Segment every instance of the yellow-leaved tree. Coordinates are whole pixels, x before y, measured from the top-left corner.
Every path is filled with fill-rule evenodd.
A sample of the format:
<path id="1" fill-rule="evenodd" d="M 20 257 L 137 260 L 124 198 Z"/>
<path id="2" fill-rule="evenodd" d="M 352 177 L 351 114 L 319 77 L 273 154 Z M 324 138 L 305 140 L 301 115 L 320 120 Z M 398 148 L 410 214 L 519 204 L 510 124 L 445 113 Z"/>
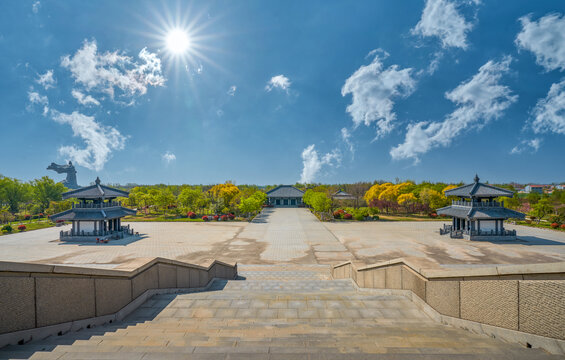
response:
<path id="1" fill-rule="evenodd" d="M 232 201 L 240 192 L 239 188 L 230 182 L 225 183 L 216 185 L 209 190 L 209 193 L 212 194 L 215 199 L 221 201 L 224 207 L 228 207 L 233 206 Z"/>

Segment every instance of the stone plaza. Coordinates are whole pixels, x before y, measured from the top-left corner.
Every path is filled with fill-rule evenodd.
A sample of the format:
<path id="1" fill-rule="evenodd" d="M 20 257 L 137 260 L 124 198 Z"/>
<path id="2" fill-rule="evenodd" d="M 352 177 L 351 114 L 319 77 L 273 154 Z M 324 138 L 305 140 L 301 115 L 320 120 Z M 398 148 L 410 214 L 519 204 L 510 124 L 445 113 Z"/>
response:
<path id="1" fill-rule="evenodd" d="M 268 208 L 252 222 L 142 222 L 128 223 L 140 233 L 140 239 L 113 240 L 107 244 L 62 242 L 58 241 L 59 232 L 69 227 L 58 227 L 8 235 L 0 237 L 0 261 L 9 261 L 110 268 L 135 268 L 137 263 L 148 258 L 159 257 L 197 264 L 207 263 L 212 260 L 233 261 L 244 264 L 336 264 L 347 260 L 368 264 L 402 257 L 426 268 L 445 267 L 463 267 L 475 265 L 550 263 L 565 261 L 565 233 L 508 224 L 509 229 L 518 229 L 518 239 L 511 241 L 472 241 L 443 237 L 437 232 L 442 222 L 435 221 L 389 222 L 321 222 L 305 208 Z"/>

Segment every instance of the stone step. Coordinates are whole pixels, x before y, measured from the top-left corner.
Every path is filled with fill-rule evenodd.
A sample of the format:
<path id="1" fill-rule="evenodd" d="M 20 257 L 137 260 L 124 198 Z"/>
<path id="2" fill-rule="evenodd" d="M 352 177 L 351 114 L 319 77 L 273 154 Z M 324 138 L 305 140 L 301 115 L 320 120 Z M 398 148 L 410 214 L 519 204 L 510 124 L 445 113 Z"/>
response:
<path id="1" fill-rule="evenodd" d="M 527 349 L 434 322 L 418 309 L 407 297 L 387 295 L 378 291 L 360 291 L 348 280 L 307 279 L 299 281 L 294 274 L 289 279 L 214 281 L 209 291 L 180 294 L 156 295 L 131 314 L 125 321 L 54 337 L 20 346 L 11 346 L 0 350 L 0 358 L 67 359 L 302 359 L 510 359 L 556 358 L 536 349 Z M 248 273 L 258 272 L 260 277 L 265 276 L 265 267 L 247 269 Z M 273 270 L 276 278 L 283 272 L 279 269 Z M 314 276 L 323 269 L 313 268 Z"/>

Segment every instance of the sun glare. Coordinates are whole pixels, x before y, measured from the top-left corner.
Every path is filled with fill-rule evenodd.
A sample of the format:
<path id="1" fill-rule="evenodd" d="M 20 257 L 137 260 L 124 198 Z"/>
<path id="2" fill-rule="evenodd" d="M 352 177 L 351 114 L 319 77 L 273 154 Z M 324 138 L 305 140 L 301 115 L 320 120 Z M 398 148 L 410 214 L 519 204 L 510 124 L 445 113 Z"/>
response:
<path id="1" fill-rule="evenodd" d="M 190 40 L 187 32 L 181 29 L 172 29 L 167 33 L 166 38 L 166 46 L 169 51 L 174 54 L 182 54 L 189 50 L 190 46 Z"/>

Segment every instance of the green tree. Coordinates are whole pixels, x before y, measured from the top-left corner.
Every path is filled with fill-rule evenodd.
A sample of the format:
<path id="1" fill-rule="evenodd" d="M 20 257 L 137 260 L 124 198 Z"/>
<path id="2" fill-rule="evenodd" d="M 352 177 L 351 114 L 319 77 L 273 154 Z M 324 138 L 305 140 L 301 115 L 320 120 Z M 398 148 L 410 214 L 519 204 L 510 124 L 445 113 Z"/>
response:
<path id="1" fill-rule="evenodd" d="M 448 200 L 443 194 L 436 190 L 428 188 L 424 188 L 420 193 L 420 199 L 422 203 L 427 205 L 433 209 L 437 209 L 448 205 Z"/>
<path id="2" fill-rule="evenodd" d="M 170 189 L 166 188 L 161 188 L 157 193 L 155 197 L 155 203 L 158 207 L 162 207 L 164 216 L 166 216 L 166 211 L 169 206 L 174 204 L 176 200 L 175 196 L 174 195 Z"/>
<path id="3" fill-rule="evenodd" d="M 2 177 L 0 180 L 0 201 L 2 205 L 8 205 L 9 211 L 13 214 L 17 213 L 22 203 L 29 199 L 30 195 L 27 187 L 17 179 L 13 179 L 6 177 Z"/>
<path id="4" fill-rule="evenodd" d="M 261 191 L 257 191 L 250 196 L 246 198 L 242 198 L 239 205 L 239 210 L 243 213 L 249 216 L 249 214 L 255 214 L 260 211 L 267 198 L 266 194 Z"/>
<path id="5" fill-rule="evenodd" d="M 548 199 L 540 199 L 537 204 L 533 205 L 530 213 L 537 218 L 537 222 L 539 223 L 543 217 L 544 217 L 552 212 L 553 212 L 553 208 L 550 203 Z"/>
<path id="6" fill-rule="evenodd" d="M 181 205 L 186 208 L 190 211 L 198 211 L 199 199 L 203 197 L 203 194 L 201 190 L 197 189 L 185 188 L 179 193 L 178 200 Z"/>
<path id="7" fill-rule="evenodd" d="M 40 179 L 37 179 L 32 182 L 33 192 L 33 198 L 35 202 L 39 205 L 41 213 L 50 206 L 50 201 L 61 201 L 63 192 L 67 190 L 63 184 L 59 183 L 55 183 L 53 180 L 46 176 L 45 176 Z"/>

